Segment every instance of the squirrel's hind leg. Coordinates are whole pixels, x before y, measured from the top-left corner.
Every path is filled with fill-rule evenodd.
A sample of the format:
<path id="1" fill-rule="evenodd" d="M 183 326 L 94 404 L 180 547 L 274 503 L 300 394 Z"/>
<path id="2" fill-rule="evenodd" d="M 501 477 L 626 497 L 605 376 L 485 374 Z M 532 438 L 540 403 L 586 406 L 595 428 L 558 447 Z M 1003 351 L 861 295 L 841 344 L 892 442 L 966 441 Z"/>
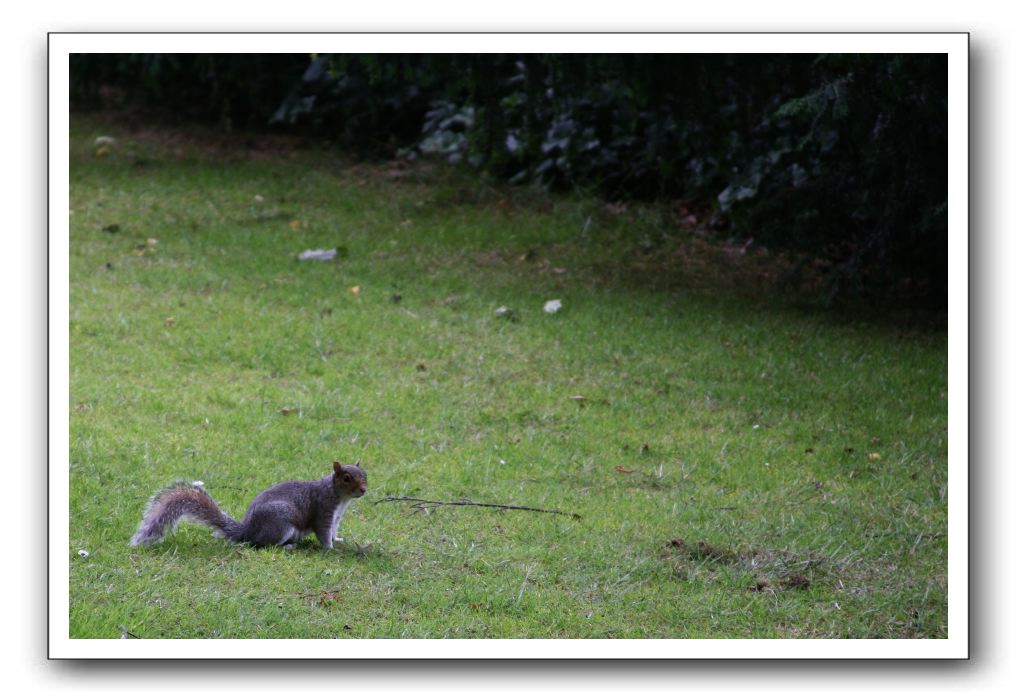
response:
<path id="1" fill-rule="evenodd" d="M 277 515 L 272 512 L 267 511 L 253 515 L 246 523 L 247 527 L 241 539 L 259 547 L 274 545 L 284 546 L 298 542 L 302 536 L 302 532 L 288 520 Z"/>
<path id="2" fill-rule="evenodd" d="M 281 536 L 276 542 L 276 545 L 286 547 L 295 547 L 296 543 L 300 538 L 300 532 L 292 525 L 285 528 Z"/>
<path id="3" fill-rule="evenodd" d="M 246 541 L 257 547 L 276 546 L 280 546 L 292 549 L 301 538 L 301 532 L 292 525 L 268 527 L 263 526 L 256 532 L 246 538 Z"/>

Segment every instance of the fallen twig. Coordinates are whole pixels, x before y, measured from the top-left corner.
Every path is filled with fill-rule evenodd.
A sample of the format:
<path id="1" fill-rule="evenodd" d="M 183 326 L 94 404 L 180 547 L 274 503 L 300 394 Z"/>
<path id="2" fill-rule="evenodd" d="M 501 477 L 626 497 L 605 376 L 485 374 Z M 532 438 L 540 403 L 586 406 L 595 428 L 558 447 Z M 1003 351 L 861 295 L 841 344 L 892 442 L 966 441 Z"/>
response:
<path id="1" fill-rule="evenodd" d="M 508 510 L 520 510 L 564 515 L 569 516 L 576 520 L 581 520 L 580 514 L 551 509 L 546 509 L 524 506 L 490 503 L 481 503 L 468 500 L 454 501 L 446 501 L 432 500 L 403 496 L 389 496 L 373 502 L 379 504 L 385 502 L 412 502 L 414 507 L 421 509 L 425 509 L 430 506 L 466 506 L 487 507 Z"/>

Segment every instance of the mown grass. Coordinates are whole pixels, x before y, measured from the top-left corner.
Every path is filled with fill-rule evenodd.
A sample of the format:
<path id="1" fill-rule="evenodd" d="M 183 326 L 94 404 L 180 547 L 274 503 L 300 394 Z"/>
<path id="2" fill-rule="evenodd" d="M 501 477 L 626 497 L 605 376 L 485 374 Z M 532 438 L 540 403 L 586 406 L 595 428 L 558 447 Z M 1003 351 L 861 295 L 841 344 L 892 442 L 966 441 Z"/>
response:
<path id="1" fill-rule="evenodd" d="M 687 255 L 694 237 L 665 231 L 665 212 L 647 206 L 612 215 L 594 200 L 496 188 L 441 168 L 343 164 L 332 154 L 282 147 L 270 151 L 214 146 L 180 136 L 119 130 L 94 119 L 77 118 L 71 128 L 70 628 L 72 637 L 119 637 L 123 628 L 146 638 L 493 637 L 942 637 L 946 635 L 946 336 L 808 315 L 748 282 L 749 267 Z M 237 547 L 188 524 L 155 548 L 127 547 L 149 494 L 174 478 L 197 479 L 235 517 L 258 491 L 281 480 L 320 478 L 335 459 L 360 462 L 369 474 L 370 492 L 345 515 L 340 549 L 326 553 L 310 538 L 295 551 Z M 531 512 L 447 507 L 416 513 L 406 504 L 372 502 L 389 495 L 518 504 L 578 512 L 583 520 Z M 299 250 L 338 246 L 345 256 L 333 263 L 296 262 Z M 98 156 L 92 140 L 110 133 L 119 141 Z M 563 310 L 548 316 L 540 308 L 550 298 L 562 299 Z M 500 305 L 511 307 L 519 320 L 494 315 Z M 647 263 L 648 247 L 669 248 Z"/>

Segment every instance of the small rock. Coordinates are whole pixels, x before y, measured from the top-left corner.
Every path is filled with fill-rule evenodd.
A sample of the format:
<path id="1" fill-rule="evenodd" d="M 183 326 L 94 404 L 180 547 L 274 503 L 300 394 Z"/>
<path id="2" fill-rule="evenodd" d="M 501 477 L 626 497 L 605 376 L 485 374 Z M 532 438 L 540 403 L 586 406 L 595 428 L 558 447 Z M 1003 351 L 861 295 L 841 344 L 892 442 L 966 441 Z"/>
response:
<path id="1" fill-rule="evenodd" d="M 309 249 L 302 252 L 298 255 L 298 260 L 305 261 L 311 260 L 318 261 L 331 261 L 335 259 L 337 255 L 337 249 Z"/>

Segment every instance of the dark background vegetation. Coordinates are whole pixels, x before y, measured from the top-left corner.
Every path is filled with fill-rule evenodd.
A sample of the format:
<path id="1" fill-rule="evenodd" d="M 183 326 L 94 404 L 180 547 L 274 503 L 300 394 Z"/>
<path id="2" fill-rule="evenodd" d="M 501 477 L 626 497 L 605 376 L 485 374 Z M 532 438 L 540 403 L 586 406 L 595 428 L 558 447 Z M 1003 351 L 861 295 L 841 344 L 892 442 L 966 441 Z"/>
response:
<path id="1" fill-rule="evenodd" d="M 74 109 L 114 108 L 181 123 L 203 123 L 252 133 L 291 132 L 358 157 L 442 157 L 513 184 L 538 184 L 554 191 L 576 190 L 602 196 L 606 201 L 643 200 L 674 205 L 687 218 L 691 212 L 715 236 L 754 251 L 764 247 L 793 257 L 783 278 L 792 285 L 819 273 L 816 300 L 834 308 L 860 300 L 873 304 L 900 303 L 945 311 L 947 288 L 947 84 L 945 55 L 847 54 L 811 55 L 620 55 L 486 54 L 480 55 L 90 54 L 71 56 L 71 102 Z"/>

